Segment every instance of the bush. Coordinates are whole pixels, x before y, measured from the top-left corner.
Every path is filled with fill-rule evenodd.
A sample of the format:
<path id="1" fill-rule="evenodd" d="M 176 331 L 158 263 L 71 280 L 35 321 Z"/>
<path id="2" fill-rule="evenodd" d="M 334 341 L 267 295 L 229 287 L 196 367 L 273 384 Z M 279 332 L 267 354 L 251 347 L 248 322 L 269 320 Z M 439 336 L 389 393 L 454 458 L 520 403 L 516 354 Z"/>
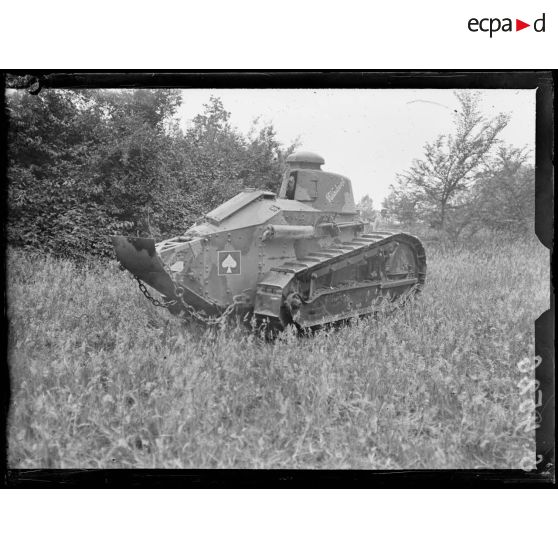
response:
<path id="1" fill-rule="evenodd" d="M 230 126 L 228 113 L 217 98 L 212 97 L 203 114 L 195 118 L 192 127 L 183 134 L 173 116 L 181 101 L 180 93 L 172 90 L 82 91 L 46 90 L 36 97 L 20 91 L 7 96 L 9 117 L 8 160 L 8 239 L 12 245 L 30 248 L 81 261 L 91 255 L 104 257 L 112 254 L 109 234 L 153 236 L 158 240 L 184 232 L 198 218 L 247 186 L 272 189 L 280 184 L 286 154 L 293 148 L 283 150 L 275 138 L 274 128 L 268 125 L 244 137 Z"/>

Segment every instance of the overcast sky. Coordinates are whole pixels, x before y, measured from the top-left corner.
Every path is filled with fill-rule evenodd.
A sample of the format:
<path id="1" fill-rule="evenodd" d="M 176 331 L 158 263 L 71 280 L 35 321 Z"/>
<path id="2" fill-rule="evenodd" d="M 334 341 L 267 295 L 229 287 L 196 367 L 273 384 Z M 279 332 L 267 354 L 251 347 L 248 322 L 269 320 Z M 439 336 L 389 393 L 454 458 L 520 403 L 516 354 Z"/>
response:
<path id="1" fill-rule="evenodd" d="M 280 142 L 287 146 L 298 138 L 301 144 L 299 149 L 313 151 L 325 158 L 324 170 L 341 173 L 352 180 L 356 201 L 366 194 L 372 197 L 375 207 L 379 207 L 397 173 L 408 169 L 413 159 L 422 157 L 424 143 L 452 130 L 452 117 L 458 104 L 452 90 L 419 89 L 415 90 L 329 89 L 193 89 L 183 91 L 183 103 L 178 112 L 183 127 L 188 126 L 188 121 L 201 112 L 212 94 L 221 98 L 226 110 L 230 112 L 232 124 L 245 134 L 249 130 L 255 117 L 260 117 L 262 123 L 273 122 Z M 501 135 L 501 139 L 516 146 L 529 146 L 534 160 L 535 131 L 535 90 L 483 90 L 481 107 L 487 117 L 502 112 L 511 113 L 511 121 Z"/>

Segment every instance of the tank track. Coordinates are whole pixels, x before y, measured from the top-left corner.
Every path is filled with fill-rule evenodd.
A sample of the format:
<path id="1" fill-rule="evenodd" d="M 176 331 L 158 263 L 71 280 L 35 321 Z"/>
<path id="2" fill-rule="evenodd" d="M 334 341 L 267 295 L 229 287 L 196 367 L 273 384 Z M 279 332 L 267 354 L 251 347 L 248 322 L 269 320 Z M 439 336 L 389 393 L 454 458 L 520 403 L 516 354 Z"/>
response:
<path id="1" fill-rule="evenodd" d="M 285 262 L 281 265 L 271 269 L 263 281 L 258 284 L 255 313 L 260 318 L 267 319 L 274 329 L 282 328 L 291 323 L 302 329 L 318 327 L 377 312 L 382 301 L 392 301 L 420 290 L 426 278 L 426 258 L 423 246 L 417 238 L 406 233 L 378 232 L 358 235 L 350 241 L 340 242 L 326 249 L 309 253 L 303 258 Z"/>

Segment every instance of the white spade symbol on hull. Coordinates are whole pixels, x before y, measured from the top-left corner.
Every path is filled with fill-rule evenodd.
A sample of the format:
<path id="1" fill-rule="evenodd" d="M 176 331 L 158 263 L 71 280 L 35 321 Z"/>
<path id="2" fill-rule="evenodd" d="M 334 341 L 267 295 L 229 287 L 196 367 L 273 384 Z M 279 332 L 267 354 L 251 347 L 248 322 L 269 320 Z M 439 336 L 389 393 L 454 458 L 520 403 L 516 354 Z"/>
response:
<path id="1" fill-rule="evenodd" d="M 237 267 L 237 263 L 235 259 L 229 254 L 224 260 L 221 264 L 223 268 L 226 268 L 226 273 L 231 275 L 232 271 L 231 270 Z"/>

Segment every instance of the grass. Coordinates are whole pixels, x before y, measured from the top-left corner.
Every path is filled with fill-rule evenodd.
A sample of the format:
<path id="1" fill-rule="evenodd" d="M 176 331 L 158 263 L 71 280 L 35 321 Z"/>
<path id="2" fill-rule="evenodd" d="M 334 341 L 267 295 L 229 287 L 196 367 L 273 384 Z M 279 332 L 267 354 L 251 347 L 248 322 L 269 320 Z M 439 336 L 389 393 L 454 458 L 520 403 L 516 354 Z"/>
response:
<path id="1" fill-rule="evenodd" d="M 67 261 L 12 251 L 8 258 L 9 351 L 12 397 L 8 429 L 8 465 L 18 468 L 113 467 L 208 468 L 328 468 L 332 469 L 511 468 L 534 461 L 534 430 L 524 431 L 525 402 L 533 397 L 532 391 L 521 395 L 517 362 L 534 354 L 534 320 L 548 305 L 548 253 L 535 241 L 490 241 L 473 248 L 444 251 L 428 246 L 428 279 L 421 297 L 400 311 L 303 338 L 286 331 L 273 344 L 238 326 L 210 332 L 198 326 L 184 326 L 166 311 L 150 306 L 129 276 L 112 265 L 95 264 L 84 270 Z"/>

